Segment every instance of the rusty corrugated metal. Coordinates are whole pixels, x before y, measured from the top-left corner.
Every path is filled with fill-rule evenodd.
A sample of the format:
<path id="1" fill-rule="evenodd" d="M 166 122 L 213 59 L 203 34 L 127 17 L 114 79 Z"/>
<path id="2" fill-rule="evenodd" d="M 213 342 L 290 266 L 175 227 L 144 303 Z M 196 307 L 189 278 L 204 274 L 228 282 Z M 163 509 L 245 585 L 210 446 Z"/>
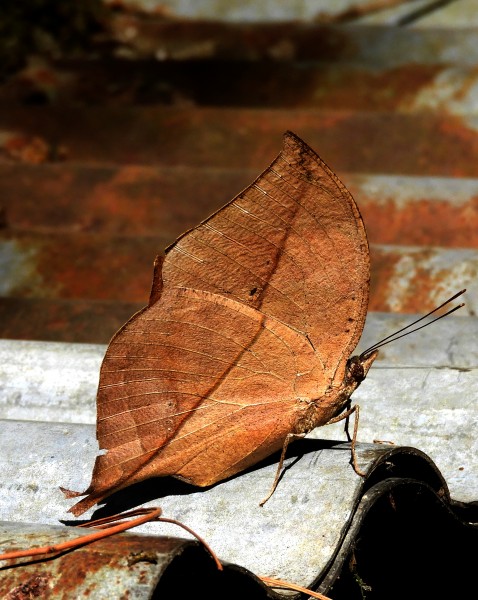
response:
<path id="1" fill-rule="evenodd" d="M 4 231 L 28 231 L 40 234 L 70 234 L 93 233 L 108 236 L 154 236 L 172 240 L 211 214 L 247 186 L 257 174 L 253 169 L 227 169 L 187 167 L 153 167 L 143 166 L 101 167 L 73 164 L 35 166 L 23 164 L 0 164 L 0 195 L 2 199 Z M 384 244 L 425 245 L 448 247 L 478 247 L 478 179 L 376 175 L 341 173 L 341 178 L 358 203 L 365 222 L 370 242 Z M 42 201 L 48 195 L 48 204 Z"/>
<path id="2" fill-rule="evenodd" d="M 477 75 L 476 66 L 451 65 L 447 63 L 433 65 L 414 62 L 396 66 L 381 66 L 353 63 L 338 65 L 327 63 L 270 62 L 174 61 L 156 62 L 152 61 L 84 62 L 70 60 L 53 65 L 35 64 L 0 88 L 0 102 L 26 102 L 34 93 L 50 105 L 119 106 L 189 106 L 191 110 L 197 106 L 267 108 L 312 108 L 324 110 L 417 112 L 422 111 L 460 115 L 477 113 L 476 85 Z M 56 84 L 44 88 L 45 71 Z M 221 81 L 221 88 L 208 84 L 212 80 Z"/>
<path id="3" fill-rule="evenodd" d="M 151 535 L 134 535 L 129 533 L 117 535 L 85 545 L 72 551 L 50 555 L 43 561 L 40 556 L 34 560 L 26 558 L 4 561 L 0 570 L 0 596 L 5 600 L 24 600 L 38 598 L 49 600 L 71 600 L 88 597 L 97 600 L 125 599 L 132 600 L 150 600 L 157 597 L 185 597 L 194 589 L 207 590 L 209 598 L 216 599 L 224 598 L 232 587 L 241 596 L 247 596 L 257 600 L 278 597 L 268 593 L 264 585 L 250 573 L 238 566 L 227 564 L 222 572 L 218 570 L 207 551 L 197 542 L 176 537 Z M 85 534 L 85 530 L 73 527 L 9 521 L 0 522 L 0 554 L 20 549 L 42 547 L 72 540 Z M 186 579 L 182 573 L 186 569 L 190 575 Z"/>
<path id="4" fill-rule="evenodd" d="M 173 239 L 161 241 L 152 237 L 102 237 L 90 234 L 44 236 L 18 233 L 0 236 L 0 258 L 5 265 L 0 291 L 3 296 L 30 298 L 113 300 L 146 305 L 149 297 L 154 257 Z M 424 312 L 439 304 L 440 300 L 464 288 L 469 288 L 469 299 L 463 314 L 476 314 L 478 251 L 474 249 L 445 249 L 441 248 L 371 245 L 372 284 L 369 310 L 373 311 Z"/>
<path id="5" fill-rule="evenodd" d="M 356 475 L 350 465 L 349 444 L 308 439 L 291 446 L 286 472 L 274 495 L 263 508 L 257 504 L 270 485 L 276 468 L 274 461 L 265 461 L 252 470 L 205 490 L 198 489 L 168 478 L 153 480 L 117 493 L 106 505 L 106 513 L 141 503 L 161 505 L 164 516 L 177 519 L 191 527 L 207 541 L 223 562 L 242 566 L 254 574 L 271 576 L 307 586 L 320 582 L 329 573 L 337 550 L 342 550 L 344 560 L 351 548 L 343 546 L 343 534 L 353 529 L 349 545 L 358 536 L 363 515 L 357 507 L 364 496 L 365 512 L 371 508 L 365 494 L 377 485 L 387 482 L 389 493 L 397 485 L 409 485 L 412 478 L 422 488 L 427 485 L 450 511 L 451 506 L 446 484 L 433 462 L 420 451 L 412 448 L 379 444 L 360 444 L 358 448 L 359 465 L 369 474 L 365 480 Z M 85 471 L 85 462 L 91 463 L 96 452 L 94 446 L 94 429 L 92 425 L 41 423 L 5 421 L 0 429 L 0 436 L 6 455 L 0 459 L 2 463 L 1 488 L 10 498 L 9 506 L 0 506 L 1 517 L 52 523 L 67 517 L 65 511 L 72 502 L 65 500 L 57 486 L 65 484 L 84 485 L 88 475 Z M 37 450 L 29 468 L 15 453 L 19 435 L 26 436 Z M 151 522 L 138 528 L 139 532 L 166 536 L 177 535 L 174 525 Z M 335 577 L 338 573 L 344 564 L 335 564 Z M 192 569 L 191 561 L 185 562 L 182 569 Z M 280 553 L 271 552 L 269 548 L 282 548 Z M 460 466 L 468 467 L 460 456 Z"/>
<path id="6" fill-rule="evenodd" d="M 253 168 L 258 172 L 264 169 L 277 154 L 284 130 L 292 129 L 317 151 L 336 172 L 359 172 L 438 176 L 476 177 L 478 173 L 478 143 L 476 133 L 478 116 L 461 117 L 444 114 L 409 114 L 303 110 L 267 109 L 161 108 L 153 107 L 127 108 L 98 107 L 80 108 L 31 107 L 27 109 L 14 107 L 0 114 L 0 130 L 15 130 L 25 136 L 40 137 L 53 147 L 63 146 L 68 160 L 98 163 L 184 165 L 202 167 Z"/>
<path id="7" fill-rule="evenodd" d="M 29 598 L 61 599 L 87 597 L 104 600 L 118 598 L 151 599 L 160 579 L 170 564 L 184 552 L 188 553 L 197 544 L 172 538 L 123 534 L 87 545 L 74 551 L 51 557 L 47 560 L 17 559 L 2 562 L 0 573 L 0 596 L 6 600 L 25 600 Z M 0 521 L 0 554 L 19 549 L 39 547 L 67 541 L 83 536 L 86 531 L 71 527 Z M 196 548 L 193 552 L 204 565 L 208 563 Z"/>

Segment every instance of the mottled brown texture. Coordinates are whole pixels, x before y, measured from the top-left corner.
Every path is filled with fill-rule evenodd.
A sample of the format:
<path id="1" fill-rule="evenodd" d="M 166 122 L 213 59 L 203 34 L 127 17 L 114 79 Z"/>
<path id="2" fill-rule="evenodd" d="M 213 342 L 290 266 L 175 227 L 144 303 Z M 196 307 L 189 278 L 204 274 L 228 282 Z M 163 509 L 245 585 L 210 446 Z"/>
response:
<path id="1" fill-rule="evenodd" d="M 156 262 L 149 306 L 135 315 L 112 339 L 102 365 L 97 400 L 97 435 L 100 447 L 108 452 L 97 457 L 90 487 L 83 493 L 88 495 L 70 510 L 78 515 L 113 491 L 149 477 L 172 475 L 203 487 L 235 474 L 282 448 L 290 434 L 301 434 L 326 423 L 345 409 L 350 395 L 366 374 L 374 358 L 356 359 L 352 366 L 348 360 L 361 335 L 367 310 L 369 290 L 369 252 L 364 226 L 354 199 L 334 174 L 308 146 L 293 134 L 285 133 L 283 150 L 269 167 L 236 198 L 166 249 L 166 257 Z"/>
<path id="2" fill-rule="evenodd" d="M 58 235 L 63 233 L 73 236 L 84 233 L 101 234 L 103 238 L 110 236 L 163 236 L 169 243 L 206 216 L 219 208 L 240 189 L 246 186 L 255 175 L 255 171 L 240 169 L 219 169 L 212 167 L 164 167 L 129 165 L 121 166 L 68 163 L 43 165 L 39 168 L 33 165 L 0 163 L 0 209 L 4 210 L 0 217 L 0 228 L 7 228 L 13 231 L 26 231 Z M 152 264 L 149 259 L 147 263 L 148 270 Z"/>
<path id="3" fill-rule="evenodd" d="M 465 177 L 476 177 L 478 172 L 478 142 L 473 118 L 428 112 L 410 114 L 330 110 L 249 108 L 245 109 L 224 108 L 106 107 L 13 107 L 0 113 L 0 131 L 14 128 L 23 135 L 44 138 L 49 144 L 69 148 L 66 160 L 72 163 L 127 164 L 241 168 L 253 168 L 264 163 L 264 157 L 273 156 L 282 132 L 291 125 L 315 147 L 320 146 L 322 155 L 339 172 L 352 172 Z"/>
<path id="4" fill-rule="evenodd" d="M 35 575 L 26 580 L 20 585 L 16 586 L 12 589 L 4 596 L 4 600 L 33 600 L 36 598 L 50 598 L 49 581 L 48 576 Z"/>
<path id="5" fill-rule="evenodd" d="M 207 167 L 102 166 L 71 164 L 34 166 L 0 163 L 0 230 L 7 229 L 13 232 L 58 236 L 58 243 L 66 245 L 62 233 L 82 240 L 82 234 L 100 234 L 103 240 L 113 237 L 162 238 L 170 241 L 222 206 L 224 202 L 251 181 L 255 172 L 248 168 L 238 169 Z M 387 182 L 365 174 L 341 174 L 353 196 L 360 199 L 360 211 L 367 224 L 367 233 L 370 243 L 456 247 L 478 247 L 478 195 L 474 186 L 469 192 L 460 192 L 459 202 L 453 192 L 445 197 L 430 186 L 422 185 L 420 178 L 404 181 L 407 191 L 405 199 L 399 196 L 395 187 L 387 188 Z M 135 255 L 136 266 L 127 270 L 137 274 L 142 264 L 149 274 L 151 260 L 145 256 L 143 245 L 138 248 L 128 246 L 128 254 Z M 109 262 L 97 244 L 98 262 Z M 91 251 L 89 261 L 95 257 Z"/>
<path id="6" fill-rule="evenodd" d="M 68 77 L 57 81 L 54 97 L 49 98 L 50 104 L 63 105 L 70 104 L 88 106 L 158 106 L 197 107 L 202 106 L 233 107 L 292 108 L 305 107 L 338 110 L 413 110 L 417 98 L 431 87 L 437 78 L 450 67 L 446 64 L 423 64 L 412 62 L 395 66 L 381 66 L 347 62 L 341 65 L 328 62 L 248 61 L 214 61 L 202 60 L 178 61 L 170 60 L 98 61 L 68 61 Z M 17 81 L 5 88 L 0 87 L 0 100 L 16 98 L 21 102 L 31 90 L 26 91 Z M 465 73 L 462 90 L 464 95 L 475 80 L 474 70 L 470 67 Z M 41 85 L 34 87 L 37 94 L 42 94 Z M 220 85 L 211 85 L 211 81 L 217 81 Z"/>
<path id="7" fill-rule="evenodd" d="M 71 300 L 65 299 L 39 298 L 0 297 L 0 337 L 5 339 L 53 341 L 107 344 L 114 334 L 130 316 L 137 312 L 143 305 L 139 303 L 123 302 L 116 300 L 103 301 L 76 299 Z"/>
<path id="8" fill-rule="evenodd" d="M 445 200 L 434 197 L 421 198 L 417 197 L 410 201 L 401 203 L 396 202 L 394 198 L 383 198 L 380 202 L 361 197 L 361 211 L 367 224 L 367 232 L 371 243 L 389 244 L 415 246 L 431 246 L 447 248 L 478 248 L 478 197 L 474 196 L 467 197 L 466 202 L 454 203 L 452 198 Z"/>

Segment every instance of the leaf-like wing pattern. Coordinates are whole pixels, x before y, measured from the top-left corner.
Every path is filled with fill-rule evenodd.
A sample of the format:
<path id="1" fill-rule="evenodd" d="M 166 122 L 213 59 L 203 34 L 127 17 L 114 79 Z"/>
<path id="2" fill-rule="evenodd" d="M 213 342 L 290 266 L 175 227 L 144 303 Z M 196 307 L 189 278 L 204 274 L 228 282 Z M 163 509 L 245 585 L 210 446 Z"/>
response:
<path id="1" fill-rule="evenodd" d="M 324 380 L 322 366 L 318 363 L 311 345 L 305 337 L 282 323 L 236 301 L 208 292 L 186 289 L 174 289 L 163 294 L 162 300 L 130 320 L 111 342 L 102 364 L 98 394 L 97 437 L 101 448 L 109 451 L 97 457 L 91 485 L 86 492 L 89 496 L 74 507 L 78 514 L 107 493 L 152 476 L 176 475 L 197 485 L 207 485 L 240 471 L 280 448 L 287 434 L 293 431 L 296 422 L 307 409 L 309 398 L 320 396 L 329 382 Z"/>
<path id="2" fill-rule="evenodd" d="M 361 334 L 366 316 L 369 287 L 369 255 L 365 230 L 355 202 L 338 178 L 305 143 L 288 131 L 281 153 L 253 184 L 199 226 L 181 236 L 156 263 L 149 306 L 135 316 L 112 338 L 102 365 L 97 400 L 97 435 L 101 448 L 108 451 L 97 458 L 90 487 L 82 494 L 66 492 L 70 496 L 88 494 L 70 510 L 78 515 L 105 496 L 132 483 L 154 476 L 174 475 L 198 485 L 208 485 L 235 474 L 281 448 L 289 433 L 302 433 L 324 423 L 340 411 L 361 379 L 346 377 L 346 363 Z"/>
<path id="3" fill-rule="evenodd" d="M 369 250 L 364 227 L 357 207 L 351 195 L 334 174 L 312 150 L 291 132 L 284 135 L 283 150 L 269 167 L 247 188 L 233 200 L 197 227 L 186 233 L 167 249 L 163 270 L 164 287 L 188 287 L 214 292 L 256 308 L 302 332 L 309 337 L 327 370 L 334 372 L 343 357 L 348 358 L 361 335 L 367 310 L 369 283 Z"/>

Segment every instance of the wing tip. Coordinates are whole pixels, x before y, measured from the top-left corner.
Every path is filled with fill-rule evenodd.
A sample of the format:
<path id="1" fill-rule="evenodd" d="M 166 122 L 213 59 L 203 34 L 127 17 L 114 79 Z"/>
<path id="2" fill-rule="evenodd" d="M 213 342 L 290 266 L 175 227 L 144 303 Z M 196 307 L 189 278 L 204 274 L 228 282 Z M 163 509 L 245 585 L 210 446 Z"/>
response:
<path id="1" fill-rule="evenodd" d="M 285 148 L 289 145 L 307 145 L 299 136 L 292 131 L 290 130 L 286 130 L 283 135 L 283 144 Z"/>
<path id="2" fill-rule="evenodd" d="M 97 500 L 93 499 L 91 495 L 88 495 L 68 509 L 68 512 L 73 514 L 75 516 L 79 516 L 87 510 L 97 502 Z M 85 495 L 87 492 L 79 492 L 70 490 L 66 488 L 60 486 L 59 489 L 64 495 L 66 499 L 70 499 Z"/>
<path id="3" fill-rule="evenodd" d="M 81 496 L 84 493 L 71 490 L 68 489 L 61 486 L 59 486 L 60 491 L 63 493 L 66 499 L 69 499 Z"/>
<path id="4" fill-rule="evenodd" d="M 283 143 L 282 154 L 289 155 L 289 157 L 301 160 L 301 157 L 306 156 L 314 162 L 318 162 L 323 165 L 323 162 L 315 151 L 304 140 L 291 130 L 286 130 L 283 135 Z"/>
<path id="5" fill-rule="evenodd" d="M 76 517 L 81 515 L 100 501 L 104 497 L 103 495 L 99 496 L 93 495 L 95 494 L 90 494 L 85 497 L 68 509 L 68 512 L 72 514 Z"/>

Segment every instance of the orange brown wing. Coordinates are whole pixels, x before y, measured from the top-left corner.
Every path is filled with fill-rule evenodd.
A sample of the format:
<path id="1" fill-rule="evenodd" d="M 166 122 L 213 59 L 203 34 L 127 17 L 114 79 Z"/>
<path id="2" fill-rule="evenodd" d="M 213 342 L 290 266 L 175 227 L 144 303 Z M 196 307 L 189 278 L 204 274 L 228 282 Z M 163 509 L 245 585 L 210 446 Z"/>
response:
<path id="1" fill-rule="evenodd" d="M 214 292 L 256 308 L 304 333 L 312 342 L 326 370 L 331 373 L 350 356 L 361 335 L 367 311 L 369 290 L 369 250 L 364 226 L 358 209 L 351 195 L 337 177 L 305 143 L 292 133 L 286 132 L 282 151 L 270 166 L 248 187 L 233 200 L 197 227 L 186 233 L 167 249 L 163 267 L 164 287 L 188 287 Z"/>
<path id="2" fill-rule="evenodd" d="M 342 381 L 346 361 L 362 333 L 368 300 L 369 258 L 365 231 L 355 202 L 339 180 L 307 145 L 291 133 L 285 134 L 283 151 L 257 180 L 222 209 L 193 230 L 183 235 L 168 249 L 161 274 L 161 265 L 156 266 L 150 306 L 130 320 L 111 341 L 99 376 L 97 436 L 101 447 L 109 451 L 96 460 L 89 496 L 71 510 L 78 515 L 110 492 L 153 475 L 177 475 L 199 485 L 209 484 L 240 471 L 281 447 L 287 434 L 293 432 L 309 400 L 320 398 L 329 385 Z"/>
<path id="3" fill-rule="evenodd" d="M 111 342 L 102 364 L 98 394 L 97 437 L 101 448 L 109 451 L 97 457 L 88 496 L 74 507 L 72 512 L 78 515 L 104 496 L 127 485 L 153 476 L 176 475 L 197 485 L 208 485 L 244 469 L 280 448 L 307 406 L 305 400 L 321 394 L 328 383 L 323 378 L 323 371 L 307 338 L 282 323 L 236 301 L 212 293 L 178 288 L 164 294 L 162 300 L 133 318 Z"/>

